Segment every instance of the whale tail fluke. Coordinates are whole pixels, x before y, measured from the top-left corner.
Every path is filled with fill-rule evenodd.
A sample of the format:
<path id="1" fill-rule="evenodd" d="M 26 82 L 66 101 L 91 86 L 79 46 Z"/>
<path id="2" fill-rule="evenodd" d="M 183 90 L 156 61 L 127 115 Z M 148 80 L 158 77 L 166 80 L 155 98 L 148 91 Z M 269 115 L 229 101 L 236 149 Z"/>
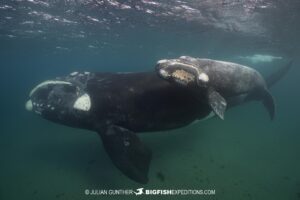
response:
<path id="1" fill-rule="evenodd" d="M 279 81 L 290 69 L 292 67 L 293 61 L 291 60 L 288 64 L 280 68 L 276 71 L 272 73 L 272 74 L 265 78 L 268 89 L 269 88 L 271 87 Z"/>
<path id="2" fill-rule="evenodd" d="M 267 110 L 272 121 L 274 119 L 275 115 L 275 104 L 273 96 L 270 94 L 268 90 L 265 90 L 263 94 L 263 97 L 262 102 L 264 106 Z"/>
<path id="3" fill-rule="evenodd" d="M 267 87 L 269 88 L 273 86 L 280 80 L 285 76 L 292 66 L 293 65 L 293 61 L 291 60 L 284 66 L 280 68 L 276 71 L 274 72 L 265 79 Z M 267 89 L 263 92 L 263 104 L 268 111 L 270 116 L 271 120 L 273 120 L 275 116 L 275 105 L 274 100 L 272 96 Z"/>

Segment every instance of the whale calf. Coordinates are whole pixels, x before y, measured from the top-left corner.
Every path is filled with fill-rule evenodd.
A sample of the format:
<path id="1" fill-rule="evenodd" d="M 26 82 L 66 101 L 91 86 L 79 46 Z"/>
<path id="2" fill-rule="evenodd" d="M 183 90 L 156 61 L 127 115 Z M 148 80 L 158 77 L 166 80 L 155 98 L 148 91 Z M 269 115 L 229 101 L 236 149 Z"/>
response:
<path id="1" fill-rule="evenodd" d="M 267 83 L 266 82 L 259 72 L 252 68 L 235 63 L 209 59 L 194 58 L 187 56 L 182 56 L 177 59 L 166 59 L 158 61 L 156 68 L 159 75 L 164 79 L 170 82 L 190 88 L 206 92 L 205 99 L 217 116 L 223 119 L 227 104 L 228 99 L 243 95 L 250 99 L 262 101 L 269 113 L 271 119 L 273 119 L 275 115 L 275 106 L 273 98 L 268 89 Z"/>

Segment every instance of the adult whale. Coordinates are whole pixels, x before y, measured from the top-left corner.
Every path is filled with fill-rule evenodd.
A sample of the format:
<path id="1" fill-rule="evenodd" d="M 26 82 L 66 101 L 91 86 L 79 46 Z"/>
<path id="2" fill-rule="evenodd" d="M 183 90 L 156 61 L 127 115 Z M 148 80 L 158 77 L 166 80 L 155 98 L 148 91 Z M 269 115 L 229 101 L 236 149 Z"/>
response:
<path id="1" fill-rule="evenodd" d="M 211 108 L 206 102 L 202 100 L 206 94 L 203 90 L 198 89 L 196 90 L 180 86 L 165 80 L 160 77 L 154 72 L 128 73 L 92 73 L 86 72 L 82 73 L 74 72 L 67 76 L 45 81 L 33 88 L 29 95 L 29 99 L 26 104 L 26 109 L 34 112 L 46 119 L 64 125 L 96 131 L 101 136 L 104 147 L 116 167 L 131 179 L 140 183 L 148 183 L 148 172 L 151 159 L 151 151 L 143 144 L 135 133 L 168 130 L 185 126 L 198 119 L 206 118 L 211 112 Z M 271 85 L 278 81 L 288 70 L 292 64 L 290 64 L 274 72 L 267 81 Z M 239 95 L 228 102 L 235 102 L 231 105 L 238 105 L 249 100 Z"/>

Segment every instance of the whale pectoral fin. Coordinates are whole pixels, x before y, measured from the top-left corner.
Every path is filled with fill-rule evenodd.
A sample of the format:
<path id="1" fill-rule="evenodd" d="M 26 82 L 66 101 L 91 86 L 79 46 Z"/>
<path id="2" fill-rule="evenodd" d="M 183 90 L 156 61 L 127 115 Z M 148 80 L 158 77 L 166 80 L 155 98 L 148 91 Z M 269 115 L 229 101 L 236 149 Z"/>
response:
<path id="1" fill-rule="evenodd" d="M 224 115 L 227 105 L 227 103 L 223 96 L 213 89 L 211 88 L 209 88 L 208 91 L 208 101 L 210 106 L 216 115 L 223 120 L 224 120 Z"/>
<path id="2" fill-rule="evenodd" d="M 128 177 L 133 180 L 140 183 L 146 184 L 148 181 L 148 172 L 151 159 L 152 155 L 151 151 L 142 143 L 135 133 L 129 130 L 119 126 L 112 125 L 107 128 L 106 133 L 99 133 L 102 139 L 105 149 L 115 166 L 123 173 Z"/>
<path id="3" fill-rule="evenodd" d="M 264 106 L 267 110 L 270 116 L 271 120 L 273 120 L 275 116 L 275 105 L 273 97 L 269 92 L 268 90 L 265 90 L 263 94 L 263 100 L 262 102 Z"/>

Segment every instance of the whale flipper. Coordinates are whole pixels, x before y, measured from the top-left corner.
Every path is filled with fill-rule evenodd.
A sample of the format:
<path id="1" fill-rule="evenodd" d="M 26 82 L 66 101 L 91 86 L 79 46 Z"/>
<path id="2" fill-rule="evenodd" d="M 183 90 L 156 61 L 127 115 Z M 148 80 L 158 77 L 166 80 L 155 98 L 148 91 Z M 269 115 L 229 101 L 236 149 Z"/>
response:
<path id="1" fill-rule="evenodd" d="M 208 102 L 210 106 L 216 115 L 223 120 L 224 120 L 224 115 L 227 105 L 227 103 L 223 96 L 218 93 L 217 91 L 212 88 L 209 88 L 208 90 L 207 99 L 208 97 Z"/>
<path id="2" fill-rule="evenodd" d="M 146 184 L 148 181 L 148 172 L 151 159 L 152 155 L 151 151 L 142 143 L 135 133 L 129 130 L 119 126 L 114 125 L 110 125 L 107 129 L 105 133 L 99 133 L 102 139 L 105 149 L 116 167 L 129 178 L 140 183 Z"/>
<path id="3" fill-rule="evenodd" d="M 275 105 L 273 97 L 269 92 L 268 90 L 265 90 L 263 94 L 263 97 L 262 102 L 264 106 L 267 110 L 270 116 L 271 120 L 273 120 L 275 116 Z"/>

